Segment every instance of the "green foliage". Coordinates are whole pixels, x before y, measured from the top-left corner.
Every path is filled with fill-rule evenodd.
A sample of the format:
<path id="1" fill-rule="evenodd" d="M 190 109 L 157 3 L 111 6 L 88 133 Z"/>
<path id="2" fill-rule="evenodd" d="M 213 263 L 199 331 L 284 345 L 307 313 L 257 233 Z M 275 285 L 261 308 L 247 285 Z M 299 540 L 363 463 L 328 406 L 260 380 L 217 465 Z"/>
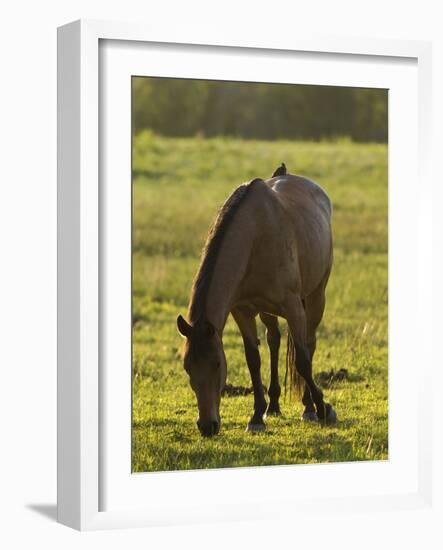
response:
<path id="1" fill-rule="evenodd" d="M 163 136 L 226 136 L 268 140 L 283 139 L 331 139 L 347 136 L 356 141 L 373 142 L 387 142 L 387 90 L 324 86 L 250 83 L 158 78 L 133 77 L 133 126 L 136 133 L 144 129 L 150 129 Z"/>
<path id="2" fill-rule="evenodd" d="M 133 260 L 133 471 L 146 471 L 383 459 L 388 457 L 387 278 L 387 149 L 385 145 L 363 145 L 344 140 L 335 142 L 247 141 L 223 138 L 162 138 L 143 131 L 134 139 L 133 158 L 134 175 L 133 194 L 134 243 Z M 200 252 L 212 219 L 230 192 L 241 183 L 255 177 L 267 178 L 282 160 L 286 163 L 290 172 L 304 175 L 316 181 L 328 192 L 334 207 L 333 221 L 335 262 L 328 289 L 325 316 L 318 332 L 318 346 L 314 361 L 314 374 L 347 369 L 348 376 L 324 389 L 325 396 L 337 411 L 339 423 L 331 427 L 303 424 L 300 420 L 303 405 L 297 400 L 281 399 L 283 418 L 267 419 L 267 432 L 259 436 L 243 432 L 253 409 L 253 396 L 222 397 L 222 430 L 214 439 L 201 439 L 195 424 L 197 413 L 196 403 L 181 363 L 181 340 L 174 322 L 178 313 L 185 314 L 192 280 L 199 264 Z M 233 321 L 229 318 L 224 338 L 228 364 L 228 383 L 249 388 L 250 379 L 244 356 L 241 338 Z M 263 329 L 260 325 L 262 369 L 265 386 L 269 383 L 269 356 Z M 280 379 L 284 377 L 284 342 L 280 354 Z M 282 320 L 281 329 L 284 334 L 287 328 Z"/>

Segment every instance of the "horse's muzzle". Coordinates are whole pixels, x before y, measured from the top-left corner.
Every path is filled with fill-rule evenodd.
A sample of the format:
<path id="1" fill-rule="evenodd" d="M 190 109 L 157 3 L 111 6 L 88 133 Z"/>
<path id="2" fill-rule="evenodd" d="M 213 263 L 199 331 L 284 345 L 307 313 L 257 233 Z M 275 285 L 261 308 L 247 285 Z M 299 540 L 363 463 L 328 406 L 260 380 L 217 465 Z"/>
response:
<path id="1" fill-rule="evenodd" d="M 200 432 L 202 436 L 207 437 L 211 437 L 214 435 L 218 434 L 220 430 L 220 422 L 216 421 L 211 421 L 207 423 L 203 423 L 199 421 L 197 421 L 197 425 Z"/>

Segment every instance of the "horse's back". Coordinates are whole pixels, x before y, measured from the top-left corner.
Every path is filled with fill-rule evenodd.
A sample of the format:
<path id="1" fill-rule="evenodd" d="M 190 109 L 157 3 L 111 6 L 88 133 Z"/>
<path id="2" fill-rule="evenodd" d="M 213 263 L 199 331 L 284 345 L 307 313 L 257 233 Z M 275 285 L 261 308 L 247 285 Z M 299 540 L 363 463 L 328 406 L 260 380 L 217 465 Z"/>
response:
<path id="1" fill-rule="evenodd" d="M 282 205 L 285 209 L 292 210 L 308 209 L 312 216 L 318 215 L 318 210 L 322 211 L 330 220 L 332 209 L 331 201 L 325 191 L 316 183 L 304 177 L 290 174 L 274 177 L 265 182 L 267 186 L 273 190 L 281 200 Z"/>
<path id="2" fill-rule="evenodd" d="M 331 223 L 332 207 L 331 202 L 327 194 L 318 184 L 304 177 L 288 174 L 269 179 L 265 182 L 267 187 L 273 191 L 279 203 L 287 215 L 285 219 L 289 221 L 294 231 L 300 272 L 303 282 L 304 291 L 308 293 L 329 273 L 332 263 L 332 236 Z"/>

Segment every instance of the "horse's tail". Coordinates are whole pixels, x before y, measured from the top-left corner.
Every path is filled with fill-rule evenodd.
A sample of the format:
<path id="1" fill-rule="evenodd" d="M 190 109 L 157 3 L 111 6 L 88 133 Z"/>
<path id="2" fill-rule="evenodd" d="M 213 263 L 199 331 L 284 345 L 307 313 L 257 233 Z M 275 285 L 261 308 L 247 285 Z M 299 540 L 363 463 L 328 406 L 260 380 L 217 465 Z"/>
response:
<path id="1" fill-rule="evenodd" d="M 303 378 L 298 372 L 296 366 L 296 351 L 294 342 L 288 326 L 287 337 L 286 369 L 285 375 L 284 386 L 286 395 L 288 384 L 289 382 L 289 391 L 291 396 L 293 387 L 296 391 L 297 395 L 301 398 L 303 394 L 304 388 L 305 383 Z"/>

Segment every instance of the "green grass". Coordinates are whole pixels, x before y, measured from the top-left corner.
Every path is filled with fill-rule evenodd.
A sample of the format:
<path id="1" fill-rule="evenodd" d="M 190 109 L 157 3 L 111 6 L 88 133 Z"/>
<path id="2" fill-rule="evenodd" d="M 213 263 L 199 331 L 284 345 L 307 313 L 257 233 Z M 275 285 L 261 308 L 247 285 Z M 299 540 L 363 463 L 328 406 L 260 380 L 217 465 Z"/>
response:
<path id="1" fill-rule="evenodd" d="M 146 132 L 134 137 L 133 160 L 134 179 L 133 198 L 134 240 L 133 263 L 133 470 L 138 472 L 205 468 L 388 459 L 387 273 L 387 149 L 386 145 L 356 144 L 345 141 L 330 143 L 244 141 L 235 139 L 161 138 Z M 218 208 L 237 185 L 255 177 L 267 178 L 282 160 L 291 172 L 304 175 L 316 181 L 328 192 L 334 207 L 334 267 L 327 290 L 327 303 L 324 319 L 318 331 L 318 343 L 314 364 L 315 374 L 346 369 L 349 376 L 324 388 L 325 397 L 337 411 L 339 422 L 330 428 L 300 422 L 302 406 L 299 400 L 281 397 L 283 417 L 268 419 L 265 434 L 244 433 L 253 407 L 253 396 L 223 397 L 221 407 L 222 431 L 216 438 L 202 439 L 195 426 L 197 408 L 181 359 L 182 340 L 177 332 L 175 320 L 178 313 L 185 314 L 192 280 L 199 264 L 200 252 L 210 224 Z M 237 386 L 251 386 L 240 336 L 230 318 L 223 337 L 228 363 L 228 382 Z M 269 356 L 263 329 L 260 325 L 263 384 L 269 383 Z M 284 377 L 285 345 L 283 341 L 280 357 L 280 380 Z M 286 333 L 285 321 L 281 321 L 282 332 Z"/>

